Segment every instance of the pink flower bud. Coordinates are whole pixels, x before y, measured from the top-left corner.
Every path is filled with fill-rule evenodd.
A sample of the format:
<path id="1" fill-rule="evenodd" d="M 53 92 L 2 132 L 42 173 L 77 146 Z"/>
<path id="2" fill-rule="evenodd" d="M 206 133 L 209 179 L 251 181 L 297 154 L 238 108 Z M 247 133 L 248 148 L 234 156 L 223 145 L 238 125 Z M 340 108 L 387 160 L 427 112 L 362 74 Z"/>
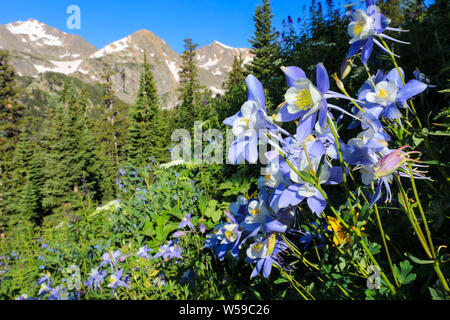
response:
<path id="1" fill-rule="evenodd" d="M 421 153 L 417 151 L 401 152 L 406 148 L 412 148 L 409 146 L 404 146 L 381 158 L 378 162 L 374 168 L 374 179 L 378 179 L 389 175 L 395 172 L 401 166 L 408 161 L 416 161 L 416 160 L 408 158 L 408 155 L 414 153 Z"/>

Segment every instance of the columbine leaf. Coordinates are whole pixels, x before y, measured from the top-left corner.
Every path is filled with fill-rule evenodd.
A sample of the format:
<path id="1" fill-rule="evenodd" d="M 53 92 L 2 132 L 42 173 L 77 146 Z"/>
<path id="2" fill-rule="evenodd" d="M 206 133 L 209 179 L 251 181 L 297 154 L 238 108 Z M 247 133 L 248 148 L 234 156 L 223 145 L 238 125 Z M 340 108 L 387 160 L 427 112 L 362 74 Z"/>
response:
<path id="1" fill-rule="evenodd" d="M 412 271 L 413 267 L 408 260 L 403 260 L 405 261 L 400 262 L 400 268 L 397 267 L 397 265 L 394 265 L 394 269 L 397 276 L 398 281 L 403 285 L 408 284 L 415 280 L 417 275 L 413 273 L 409 273 Z"/>

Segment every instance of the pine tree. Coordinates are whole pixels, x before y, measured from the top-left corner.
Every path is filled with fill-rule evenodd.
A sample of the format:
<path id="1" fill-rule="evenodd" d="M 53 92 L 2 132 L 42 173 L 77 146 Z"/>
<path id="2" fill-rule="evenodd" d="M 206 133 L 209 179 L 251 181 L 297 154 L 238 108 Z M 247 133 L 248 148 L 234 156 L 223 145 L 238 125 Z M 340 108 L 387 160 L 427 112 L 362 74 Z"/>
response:
<path id="1" fill-rule="evenodd" d="M 241 87 L 244 83 L 245 85 L 245 69 L 243 65 L 243 60 L 241 56 L 239 55 L 240 56 L 235 56 L 233 62 L 231 71 L 229 72 L 227 80 L 225 84 L 225 89 L 226 93 L 225 96 L 226 96 L 231 93 L 235 89 Z"/>
<path id="2" fill-rule="evenodd" d="M 20 217 L 22 205 L 20 200 L 26 184 L 26 180 L 33 156 L 33 145 L 30 140 L 27 132 L 24 129 L 19 136 L 19 141 L 16 146 L 12 160 L 8 168 L 8 174 L 4 176 L 5 189 L 4 189 L 3 194 L 4 198 L 2 202 L 3 212 L 6 216 L 4 222 L 10 226 L 16 223 Z"/>
<path id="3" fill-rule="evenodd" d="M 22 193 L 21 208 L 22 208 L 21 213 L 25 220 L 30 220 L 38 221 L 44 217 L 45 213 L 43 209 L 42 203 L 43 199 L 43 190 L 42 190 L 44 182 L 43 179 L 43 166 L 41 158 L 39 153 L 35 150 L 32 160 L 31 159 L 30 167 L 27 173 L 25 185 L 24 189 Z"/>
<path id="4" fill-rule="evenodd" d="M 63 105 L 58 101 L 52 101 L 50 103 L 43 144 L 45 152 L 45 166 L 44 170 L 45 180 L 43 191 L 44 196 L 43 203 L 44 210 L 51 212 L 56 209 L 62 207 L 64 203 L 69 203 L 74 200 L 73 193 L 73 181 L 71 175 L 73 170 L 71 170 L 71 157 L 69 153 L 74 151 L 73 146 L 68 146 L 66 140 L 65 115 Z"/>
<path id="5" fill-rule="evenodd" d="M 144 69 L 141 75 L 139 88 L 136 102 L 129 112 L 128 160 L 131 165 L 138 166 L 146 164 L 150 158 L 155 159 L 160 161 L 164 160 L 166 139 L 166 132 L 157 89 L 153 74 L 152 67 L 149 63 L 145 54 L 144 59 Z"/>
<path id="6" fill-rule="evenodd" d="M 82 91 L 79 95 L 71 85 L 67 92 L 62 95 L 60 100 L 50 106 L 48 122 L 44 140 L 46 164 L 44 170 L 46 178 L 43 190 L 44 196 L 43 203 L 44 209 L 57 211 L 64 207 L 76 210 L 85 196 L 82 191 L 88 192 L 95 201 L 101 198 L 100 182 L 101 178 L 101 173 L 99 160 L 96 156 L 96 143 L 91 131 L 90 121 L 87 114 L 87 97 Z"/>
<path id="7" fill-rule="evenodd" d="M 7 202 L 5 192 L 13 188 L 7 184 L 15 179 L 11 177 L 14 152 L 18 140 L 25 107 L 17 102 L 17 89 L 15 81 L 15 73 L 14 68 L 8 63 L 8 55 L 6 51 L 0 51 L 0 226 L 5 223 L 8 212 L 6 208 Z"/>
<path id="8" fill-rule="evenodd" d="M 0 133 L 1 143 L 0 143 L 2 154 L 9 151 L 14 148 L 14 142 L 8 143 L 8 140 L 14 141 L 14 138 L 20 134 L 20 129 L 21 121 L 23 118 L 25 107 L 17 102 L 17 96 L 18 92 L 15 81 L 15 71 L 8 61 L 8 53 L 4 51 L 0 51 Z"/>
<path id="9" fill-rule="evenodd" d="M 181 103 L 178 107 L 178 119 L 177 124 L 179 128 L 192 129 L 195 121 L 199 119 L 200 111 L 199 105 L 201 98 L 200 92 L 201 88 L 198 77 L 196 53 L 195 51 L 198 45 L 193 43 L 192 39 L 184 39 L 185 44 L 184 45 L 185 49 L 181 57 L 182 61 L 181 69 L 179 73 L 180 81 L 180 85 L 179 90 Z"/>
<path id="10" fill-rule="evenodd" d="M 267 85 L 270 80 L 278 75 L 280 73 L 276 69 L 279 56 L 277 44 L 277 34 L 272 25 L 272 21 L 273 17 L 270 0 L 263 0 L 263 4 L 257 7 L 254 16 L 255 29 L 254 34 L 250 40 L 249 40 L 252 45 L 251 52 L 254 56 L 254 58 L 248 66 L 249 71 L 264 84 Z"/>

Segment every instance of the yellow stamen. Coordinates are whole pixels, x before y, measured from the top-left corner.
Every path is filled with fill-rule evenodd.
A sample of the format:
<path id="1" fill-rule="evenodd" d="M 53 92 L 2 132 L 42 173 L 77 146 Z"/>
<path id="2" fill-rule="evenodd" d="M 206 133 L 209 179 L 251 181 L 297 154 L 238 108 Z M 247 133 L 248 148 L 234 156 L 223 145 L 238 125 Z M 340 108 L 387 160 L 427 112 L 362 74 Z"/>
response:
<path id="1" fill-rule="evenodd" d="M 254 244 L 253 247 L 254 250 L 258 252 L 262 250 L 263 246 L 263 244 L 259 243 L 258 244 Z"/>
<path id="2" fill-rule="evenodd" d="M 310 109 L 313 104 L 313 103 L 310 91 L 309 89 L 301 89 L 297 95 L 296 105 L 299 109 L 303 110 L 307 110 Z"/>
<path id="3" fill-rule="evenodd" d="M 353 34 L 357 36 L 360 35 L 364 27 L 364 23 L 363 21 L 359 21 L 358 23 L 353 26 Z"/>
<path id="4" fill-rule="evenodd" d="M 232 235 L 233 237 L 234 232 L 232 231 L 227 231 L 226 230 L 225 235 L 228 240 L 231 240 Z"/>
<path id="5" fill-rule="evenodd" d="M 307 142 L 312 141 L 310 142 L 315 142 L 316 140 L 314 136 L 313 135 L 309 135 L 305 140 L 304 142 L 306 143 Z"/>
<path id="6" fill-rule="evenodd" d="M 251 211 L 252 216 L 253 215 L 257 215 L 259 212 L 259 210 L 257 209 L 255 209 Z"/>
<path id="7" fill-rule="evenodd" d="M 386 99 L 388 97 L 388 93 L 387 90 L 384 89 L 380 89 L 378 95 L 378 97 L 382 99 Z"/>

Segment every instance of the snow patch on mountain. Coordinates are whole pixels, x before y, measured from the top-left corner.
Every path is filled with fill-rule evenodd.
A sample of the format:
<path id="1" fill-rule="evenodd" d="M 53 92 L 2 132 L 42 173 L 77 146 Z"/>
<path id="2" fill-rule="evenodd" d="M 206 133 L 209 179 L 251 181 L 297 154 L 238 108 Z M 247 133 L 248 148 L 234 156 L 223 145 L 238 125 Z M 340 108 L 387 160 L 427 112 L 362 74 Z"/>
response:
<path id="1" fill-rule="evenodd" d="M 32 42 L 36 42 L 42 46 L 42 44 L 50 46 L 62 46 L 63 42 L 59 38 L 47 33 L 45 29 L 46 25 L 38 21 L 30 19 L 24 22 L 22 21 L 17 22 L 6 25 L 6 28 L 12 33 L 18 35 L 27 35 Z M 21 41 L 26 43 L 25 38 Z"/>
<path id="2" fill-rule="evenodd" d="M 206 70 L 210 69 L 218 64 L 220 61 L 221 60 L 217 59 L 212 60 L 210 57 L 207 62 L 203 64 L 199 65 L 199 68 L 208 69 Z"/>
<path id="3" fill-rule="evenodd" d="M 179 73 L 180 69 L 177 65 L 175 61 L 170 61 L 170 62 L 166 60 L 166 64 L 167 64 L 175 79 L 177 83 L 180 81 L 179 77 Z"/>
<path id="4" fill-rule="evenodd" d="M 40 65 L 34 65 L 34 66 L 39 73 L 51 72 L 60 73 L 68 75 L 78 71 L 78 69 L 81 64 L 83 60 L 65 61 L 55 61 L 51 60 L 50 62 L 55 67 L 48 67 Z"/>
<path id="5" fill-rule="evenodd" d="M 102 49 L 90 56 L 93 58 L 100 58 L 104 56 L 105 55 L 109 55 L 115 53 L 120 52 L 130 47 L 130 38 L 129 36 L 127 37 L 112 43 L 108 45 Z"/>

